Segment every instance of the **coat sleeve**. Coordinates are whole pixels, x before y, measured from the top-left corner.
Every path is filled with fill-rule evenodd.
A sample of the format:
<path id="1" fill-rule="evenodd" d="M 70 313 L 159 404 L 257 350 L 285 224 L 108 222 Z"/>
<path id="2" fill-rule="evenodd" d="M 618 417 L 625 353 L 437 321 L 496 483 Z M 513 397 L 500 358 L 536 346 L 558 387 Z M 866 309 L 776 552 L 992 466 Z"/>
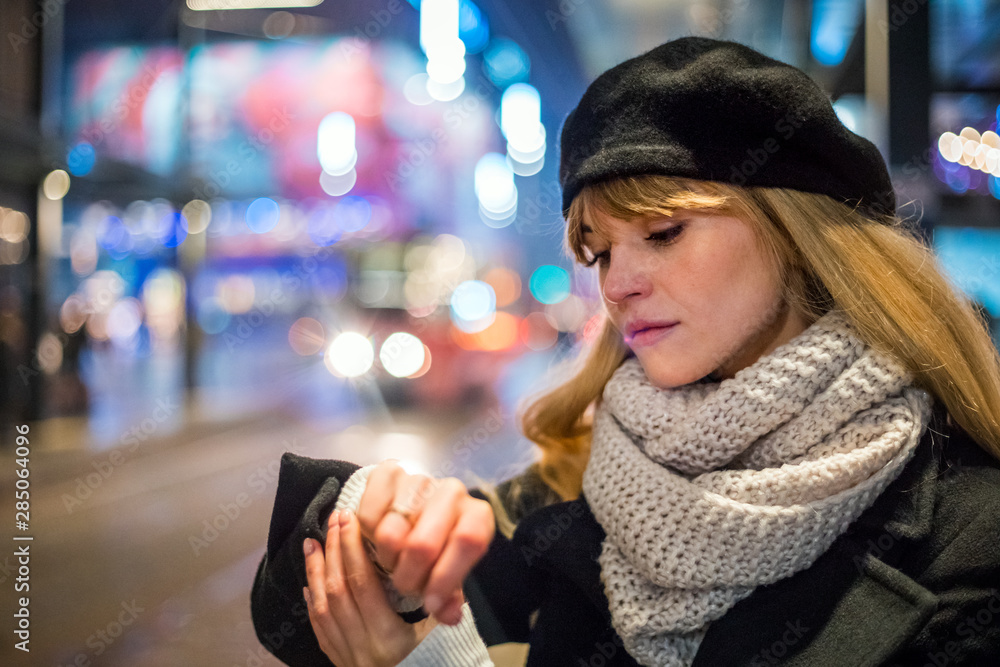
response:
<path id="1" fill-rule="evenodd" d="M 301 545 L 307 536 L 325 543 L 327 520 L 334 509 L 356 509 L 371 467 L 364 468 L 349 462 L 312 459 L 285 452 L 281 459 L 277 490 L 268 533 L 266 552 L 258 567 L 251 593 L 251 613 L 258 640 L 275 656 L 292 667 L 314 667 L 332 664 L 321 650 L 312 630 L 302 592 L 306 584 L 304 556 Z M 398 609 L 412 610 L 399 614 L 409 622 L 415 622 L 427 616 L 419 607 L 419 601 L 397 595 L 391 598 Z"/>

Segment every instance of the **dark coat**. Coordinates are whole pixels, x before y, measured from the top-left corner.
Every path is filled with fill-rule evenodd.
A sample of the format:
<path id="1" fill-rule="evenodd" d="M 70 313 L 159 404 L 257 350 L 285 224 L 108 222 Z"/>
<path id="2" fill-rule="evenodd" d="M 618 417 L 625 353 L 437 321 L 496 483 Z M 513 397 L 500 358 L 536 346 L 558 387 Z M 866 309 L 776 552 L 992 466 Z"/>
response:
<path id="1" fill-rule="evenodd" d="M 917 451 L 898 477 L 810 568 L 769 586 L 761 586 L 709 626 L 693 667 L 732 665 L 875 666 L 1000 665 L 1000 464 L 988 455 L 938 407 Z M 486 644 L 529 642 L 528 666 L 636 666 L 613 629 L 597 560 L 605 534 L 584 499 L 552 503 L 553 492 L 540 481 L 534 465 L 524 477 L 526 491 L 513 500 L 509 481 L 497 489 L 519 524 L 511 541 L 499 533 L 466 582 L 465 593 Z M 325 524 L 341 485 L 358 466 L 342 462 L 314 460 L 285 454 L 266 551 L 252 591 L 252 614 L 259 639 L 277 656 L 290 665 L 329 665 L 316 643 L 300 596 L 305 579 L 301 544 L 306 534 L 324 540 Z M 401 615 L 411 621 L 424 617 L 420 611 Z"/>

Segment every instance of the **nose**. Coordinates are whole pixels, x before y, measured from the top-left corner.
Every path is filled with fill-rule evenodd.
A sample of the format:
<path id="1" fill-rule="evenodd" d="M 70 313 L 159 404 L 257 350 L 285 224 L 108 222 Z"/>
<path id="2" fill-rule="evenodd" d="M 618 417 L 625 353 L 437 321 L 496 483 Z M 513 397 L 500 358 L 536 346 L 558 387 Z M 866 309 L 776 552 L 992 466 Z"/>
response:
<path id="1" fill-rule="evenodd" d="M 650 283 L 649 279 L 651 267 L 647 267 L 640 253 L 630 252 L 627 246 L 622 246 L 612 251 L 607 270 L 603 278 L 602 291 L 606 299 L 615 303 L 620 303 L 626 298 L 633 295 L 640 295 L 648 292 Z"/>

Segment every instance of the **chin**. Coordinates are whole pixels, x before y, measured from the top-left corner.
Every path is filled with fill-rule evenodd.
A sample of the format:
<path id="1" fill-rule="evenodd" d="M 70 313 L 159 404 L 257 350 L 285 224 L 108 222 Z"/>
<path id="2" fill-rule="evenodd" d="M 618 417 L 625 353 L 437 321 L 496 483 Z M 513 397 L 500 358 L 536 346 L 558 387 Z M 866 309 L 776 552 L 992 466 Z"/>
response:
<path id="1" fill-rule="evenodd" d="M 696 370 L 680 369 L 675 368 L 673 369 L 651 368 L 644 364 L 643 365 L 644 370 L 652 385 L 662 389 L 673 389 L 696 381 L 705 376 L 707 372 L 700 372 Z"/>

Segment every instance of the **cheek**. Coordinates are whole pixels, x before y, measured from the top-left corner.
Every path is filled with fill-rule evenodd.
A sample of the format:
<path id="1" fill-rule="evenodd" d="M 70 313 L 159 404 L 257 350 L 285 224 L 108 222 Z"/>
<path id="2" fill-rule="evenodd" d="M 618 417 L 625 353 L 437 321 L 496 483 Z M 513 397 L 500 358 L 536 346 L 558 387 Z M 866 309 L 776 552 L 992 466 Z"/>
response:
<path id="1" fill-rule="evenodd" d="M 754 245 L 752 238 L 736 239 L 729 237 L 725 242 L 705 243 L 687 258 L 680 274 L 688 278 L 677 284 L 683 286 L 677 300 L 683 300 L 685 308 L 689 313 L 699 313 L 699 319 L 707 327 L 704 333 L 709 334 L 730 328 L 740 321 L 753 319 L 754 314 L 769 309 L 778 293 L 777 278 Z"/>

